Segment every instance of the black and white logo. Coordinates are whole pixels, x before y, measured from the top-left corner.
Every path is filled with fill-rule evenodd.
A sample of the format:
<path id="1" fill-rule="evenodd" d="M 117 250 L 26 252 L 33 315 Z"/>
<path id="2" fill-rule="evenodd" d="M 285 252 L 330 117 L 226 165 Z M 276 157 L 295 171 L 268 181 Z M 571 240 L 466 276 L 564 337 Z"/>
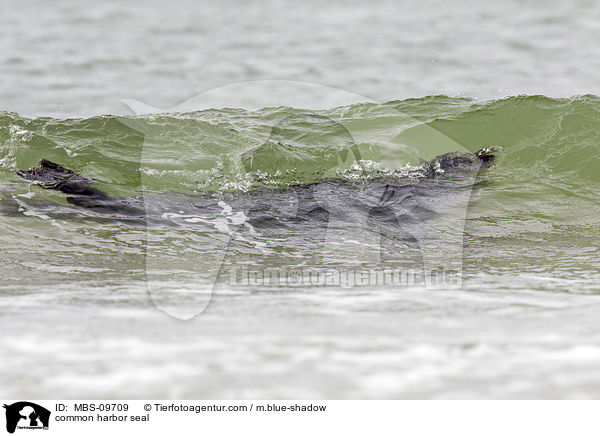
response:
<path id="1" fill-rule="evenodd" d="M 16 429 L 48 429 L 50 416 L 51 412 L 45 408 L 34 403 L 25 401 L 21 401 L 8 405 L 2 405 L 6 410 L 6 430 L 10 433 L 14 433 Z"/>

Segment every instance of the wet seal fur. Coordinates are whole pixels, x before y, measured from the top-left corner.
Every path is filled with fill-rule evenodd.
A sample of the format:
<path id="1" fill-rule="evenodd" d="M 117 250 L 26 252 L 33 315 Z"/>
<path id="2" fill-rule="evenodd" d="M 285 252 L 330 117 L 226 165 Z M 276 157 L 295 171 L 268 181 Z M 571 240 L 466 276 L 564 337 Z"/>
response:
<path id="1" fill-rule="evenodd" d="M 323 222 L 327 220 L 328 213 L 340 212 L 343 207 L 374 208 L 374 214 L 382 216 L 384 221 L 395 220 L 394 206 L 401 204 L 416 191 L 427 191 L 427 197 L 434 197 L 437 191 L 452 189 L 452 181 L 464 175 L 471 175 L 492 166 L 496 159 L 497 147 L 486 147 L 474 153 L 452 152 L 441 155 L 421 164 L 418 181 L 408 181 L 401 178 L 385 177 L 371 179 L 358 188 L 351 182 L 339 179 L 328 179 L 317 183 L 293 186 L 280 189 L 255 189 L 248 193 L 220 193 L 216 199 L 214 194 L 199 194 L 195 206 L 195 211 L 202 210 L 210 216 L 220 215 L 222 208 L 215 206 L 220 199 L 240 210 L 244 210 L 256 224 L 278 221 L 285 222 L 291 217 L 283 211 L 282 204 L 289 204 L 290 198 L 295 198 L 298 204 L 297 219 Z M 101 214 L 129 218 L 149 218 L 148 205 L 139 197 L 112 197 L 100 190 L 90 186 L 94 181 L 56 163 L 42 159 L 37 167 L 26 170 L 18 170 L 17 174 L 22 178 L 33 182 L 43 188 L 64 192 L 69 203 Z M 349 198 L 346 202 L 334 198 L 332 201 L 339 210 L 328 210 L 322 206 L 323 201 L 317 201 L 319 189 L 328 188 L 333 198 L 337 194 Z M 158 202 L 153 202 L 153 211 L 157 216 L 178 208 L 173 203 L 162 205 Z M 418 187 L 420 182 L 428 186 Z M 189 202 L 189 197 L 184 201 Z"/>

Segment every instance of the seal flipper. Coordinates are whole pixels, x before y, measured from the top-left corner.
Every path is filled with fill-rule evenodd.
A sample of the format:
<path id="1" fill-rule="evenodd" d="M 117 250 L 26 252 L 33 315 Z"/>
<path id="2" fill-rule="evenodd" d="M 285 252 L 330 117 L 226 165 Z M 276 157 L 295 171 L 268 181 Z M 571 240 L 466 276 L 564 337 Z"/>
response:
<path id="1" fill-rule="evenodd" d="M 88 186 L 88 184 L 95 182 L 91 179 L 85 178 L 71 170 L 48 160 L 42 159 L 38 167 L 34 167 L 29 170 L 18 170 L 17 173 L 21 178 L 31 181 L 45 189 L 53 189 L 67 194 L 67 201 L 72 204 L 79 206 L 97 210 L 102 213 L 133 215 L 144 215 L 144 209 L 130 205 L 123 199 L 111 197 L 102 191 Z"/>
<path id="2" fill-rule="evenodd" d="M 100 198 L 109 198 L 107 194 L 102 191 L 86 186 L 90 183 L 93 183 L 93 180 L 85 178 L 71 170 L 48 160 L 42 159 L 38 167 L 33 167 L 29 170 L 18 170 L 17 173 L 21 178 L 31 181 L 45 189 L 52 189 L 73 195 L 94 196 Z"/>
<path id="3" fill-rule="evenodd" d="M 91 183 L 93 180 L 84 178 L 75 172 L 60 165 L 45 159 L 42 159 L 37 167 L 33 167 L 28 170 L 17 170 L 16 173 L 22 178 L 31 181 L 40 186 L 46 189 L 54 189 L 61 190 L 61 185 L 67 183 Z"/>

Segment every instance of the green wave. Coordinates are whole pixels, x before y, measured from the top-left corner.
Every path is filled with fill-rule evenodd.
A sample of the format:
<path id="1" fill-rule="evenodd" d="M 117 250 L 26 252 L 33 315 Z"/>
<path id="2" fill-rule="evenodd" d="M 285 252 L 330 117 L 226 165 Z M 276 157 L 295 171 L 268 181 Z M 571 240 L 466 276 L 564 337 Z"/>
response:
<path id="1" fill-rule="evenodd" d="M 182 114 L 168 114 L 139 117 L 101 116 L 83 119 L 25 118 L 13 113 L 0 113 L 0 181 L 16 181 L 13 169 L 30 167 L 42 158 L 54 160 L 110 185 L 111 189 L 126 192 L 136 190 L 142 185 L 148 189 L 194 191 L 205 189 L 246 189 L 253 184 L 280 185 L 313 181 L 323 177 L 356 173 L 368 176 L 371 172 L 397 170 L 443 152 L 464 149 L 473 151 L 488 145 L 502 146 L 502 157 L 493 172 L 496 181 L 505 187 L 523 184 L 547 185 L 549 190 L 565 190 L 573 194 L 597 199 L 597 186 L 600 182 L 600 97 L 585 95 L 566 99 L 554 99 L 542 96 L 517 96 L 494 101 L 480 102 L 472 99 L 435 96 L 376 104 L 367 103 L 319 111 L 310 111 L 286 107 L 268 108 L 253 112 L 240 109 L 207 110 Z"/>

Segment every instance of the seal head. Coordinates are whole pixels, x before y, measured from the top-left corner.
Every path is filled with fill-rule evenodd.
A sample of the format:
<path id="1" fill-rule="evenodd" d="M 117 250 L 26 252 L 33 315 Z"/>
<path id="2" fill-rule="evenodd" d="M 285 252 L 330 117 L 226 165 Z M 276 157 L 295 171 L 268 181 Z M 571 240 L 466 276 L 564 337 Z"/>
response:
<path id="1" fill-rule="evenodd" d="M 493 165 L 496 159 L 496 153 L 498 149 L 490 146 L 482 149 L 473 154 L 471 153 L 452 152 L 441 155 L 428 162 L 426 168 L 428 176 L 432 177 L 443 174 L 456 174 L 474 172 L 486 169 Z"/>

